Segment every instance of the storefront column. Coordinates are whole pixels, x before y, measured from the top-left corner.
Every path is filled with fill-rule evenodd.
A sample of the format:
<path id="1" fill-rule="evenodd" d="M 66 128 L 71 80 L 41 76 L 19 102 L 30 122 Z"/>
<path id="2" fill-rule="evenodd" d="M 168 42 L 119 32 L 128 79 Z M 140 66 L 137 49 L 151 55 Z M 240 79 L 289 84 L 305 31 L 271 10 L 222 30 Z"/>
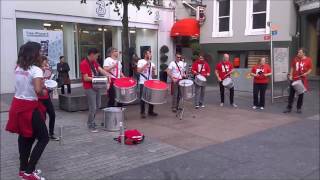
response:
<path id="1" fill-rule="evenodd" d="M 76 70 L 77 66 L 76 66 L 75 47 L 75 42 L 74 31 L 74 27 L 73 23 L 63 23 L 63 28 L 64 54 L 66 60 L 69 65 L 70 69 L 70 70 L 69 74 L 71 79 L 75 79 L 76 77 Z"/>
<path id="2" fill-rule="evenodd" d="M 121 28 L 117 27 L 113 27 L 112 30 L 112 47 L 116 48 L 120 51 L 122 51 L 122 45 Z"/>

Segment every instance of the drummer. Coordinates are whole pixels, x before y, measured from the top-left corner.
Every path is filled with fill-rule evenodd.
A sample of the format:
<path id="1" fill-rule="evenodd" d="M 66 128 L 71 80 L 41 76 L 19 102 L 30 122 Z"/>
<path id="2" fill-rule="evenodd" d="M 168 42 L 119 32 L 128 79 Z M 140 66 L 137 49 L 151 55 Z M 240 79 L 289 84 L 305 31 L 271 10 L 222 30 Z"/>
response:
<path id="1" fill-rule="evenodd" d="M 167 71 L 168 75 L 171 79 L 172 84 L 171 82 L 173 92 L 172 101 L 172 112 L 177 112 L 179 106 L 180 98 L 181 100 L 179 89 L 179 81 L 184 78 L 186 77 L 184 67 L 184 63 L 181 59 L 182 57 L 180 53 L 178 52 L 177 51 L 175 61 L 170 62 L 170 63 L 166 71 Z"/>
<path id="2" fill-rule="evenodd" d="M 144 50 L 144 59 L 140 59 L 138 62 L 137 67 L 137 72 L 140 73 L 139 81 L 140 91 L 140 98 L 142 97 L 144 82 L 148 80 L 152 80 L 153 79 L 152 76 L 155 75 L 156 72 L 155 65 L 151 60 L 152 57 L 151 52 L 150 50 L 146 50 L 145 52 Z M 145 111 L 145 103 L 141 98 L 140 105 L 140 110 L 141 118 L 146 118 Z M 149 104 L 148 115 L 151 116 L 157 116 L 158 114 L 154 112 L 154 106 L 151 104 Z"/>
<path id="3" fill-rule="evenodd" d="M 80 65 L 80 71 L 82 75 L 82 77 L 83 87 L 88 100 L 89 112 L 88 118 L 87 125 L 90 131 L 94 133 L 98 132 L 97 128 L 96 130 L 95 117 L 97 109 L 101 106 L 101 97 L 99 89 L 94 89 L 92 84 L 93 76 L 99 76 L 98 72 L 106 76 L 107 76 L 107 72 L 102 68 L 101 68 L 97 62 L 97 59 L 99 55 L 98 50 L 95 48 L 91 48 L 93 49 L 89 49 L 87 57 L 83 59 Z"/>
<path id="4" fill-rule="evenodd" d="M 220 93 L 221 101 L 220 106 L 223 107 L 224 105 L 224 91 L 223 80 L 231 76 L 231 74 L 233 71 L 233 67 L 229 60 L 229 54 L 224 54 L 223 59 L 223 60 L 216 65 L 215 72 L 216 75 L 219 83 L 220 89 Z M 234 87 L 233 87 L 229 89 L 230 93 L 230 103 L 232 106 L 236 108 L 237 106 L 234 102 Z"/>
<path id="5" fill-rule="evenodd" d="M 194 76 L 201 75 L 207 78 L 209 75 L 210 77 L 210 72 L 211 70 L 209 65 L 205 59 L 204 58 L 203 54 L 200 54 L 198 59 L 192 64 L 192 73 Z M 205 90 L 205 86 L 200 86 L 195 83 L 195 108 L 197 109 L 200 107 L 204 108 L 205 107 L 204 102 Z"/>
<path id="6" fill-rule="evenodd" d="M 290 86 L 290 91 L 288 99 L 288 104 L 286 109 L 283 113 L 290 113 L 292 108 L 292 105 L 294 100 L 295 90 L 292 85 L 291 86 L 292 81 L 300 80 L 300 78 L 303 82 L 306 89 L 308 90 L 308 85 L 307 76 L 311 73 L 312 69 L 312 60 L 311 58 L 306 56 L 304 48 L 300 48 L 297 55 L 293 60 L 291 66 L 289 77 L 291 81 Z M 301 109 L 303 104 L 303 93 L 298 96 L 297 107 L 297 113 L 302 113 Z"/>
<path id="7" fill-rule="evenodd" d="M 110 86 L 108 92 L 109 101 L 108 102 L 108 107 L 114 107 L 115 105 L 115 94 L 114 81 L 119 78 L 122 77 L 124 77 L 124 75 L 122 71 L 122 65 L 120 61 L 119 60 L 119 53 L 117 49 L 112 47 L 110 47 L 107 51 L 107 55 L 110 57 L 108 57 L 104 60 L 103 67 L 105 71 L 109 73 L 109 76 L 111 80 Z M 117 103 L 117 106 L 120 107 L 123 105 L 121 103 Z"/>

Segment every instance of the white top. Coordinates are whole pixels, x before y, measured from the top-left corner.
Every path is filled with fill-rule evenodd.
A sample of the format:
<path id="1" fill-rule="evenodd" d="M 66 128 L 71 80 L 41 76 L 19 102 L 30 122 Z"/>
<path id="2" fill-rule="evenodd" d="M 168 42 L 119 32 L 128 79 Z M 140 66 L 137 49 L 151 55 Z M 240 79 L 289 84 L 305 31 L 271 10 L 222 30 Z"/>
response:
<path id="1" fill-rule="evenodd" d="M 26 71 L 21 68 L 18 66 L 15 71 L 15 98 L 34 101 L 37 100 L 38 100 L 38 98 L 34 88 L 33 79 L 38 78 L 43 78 L 43 70 L 38 67 L 33 65 Z"/>
<path id="2" fill-rule="evenodd" d="M 184 63 L 185 62 L 180 61 L 176 63 L 176 61 L 171 61 L 168 67 L 168 68 L 171 72 L 172 76 L 177 79 L 182 79 L 182 75 L 185 70 Z M 180 68 L 180 72 L 179 70 Z"/>
<path id="3" fill-rule="evenodd" d="M 120 78 L 121 73 L 122 65 L 120 62 L 120 61 L 112 59 L 113 58 L 109 57 L 105 59 L 104 62 L 103 67 L 110 67 L 115 65 L 116 64 L 117 64 L 116 67 L 111 70 L 111 77 L 116 78 Z"/>
<path id="4" fill-rule="evenodd" d="M 139 84 L 145 84 L 143 83 L 147 80 L 152 80 L 152 71 L 155 67 L 155 64 L 150 61 L 148 67 L 147 65 L 147 69 L 146 67 L 143 72 L 141 72 L 139 79 Z M 141 68 L 142 67 L 147 63 L 148 63 L 145 59 L 141 59 L 138 61 L 137 68 Z M 151 62 L 151 66 L 150 68 L 150 64 Z M 141 75 L 142 74 L 144 75 Z"/>

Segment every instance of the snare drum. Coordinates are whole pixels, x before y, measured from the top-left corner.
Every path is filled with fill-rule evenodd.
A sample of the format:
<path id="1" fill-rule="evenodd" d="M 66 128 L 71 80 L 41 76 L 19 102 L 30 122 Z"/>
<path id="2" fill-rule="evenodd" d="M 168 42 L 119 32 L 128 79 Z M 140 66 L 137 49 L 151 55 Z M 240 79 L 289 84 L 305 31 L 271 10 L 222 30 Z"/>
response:
<path id="1" fill-rule="evenodd" d="M 229 78 L 225 78 L 222 82 L 222 85 L 227 88 L 230 89 L 233 87 L 234 87 L 234 83 L 232 79 L 233 78 L 227 77 Z"/>
<path id="2" fill-rule="evenodd" d="M 180 90 L 181 96 L 182 97 L 185 99 L 189 99 L 194 97 L 194 85 L 193 81 L 188 79 L 183 79 L 185 80 L 180 80 L 179 83 Z"/>
<path id="3" fill-rule="evenodd" d="M 297 80 L 293 82 L 291 83 L 293 84 L 291 84 L 298 95 L 303 94 L 306 90 L 306 89 L 302 81 L 303 80 Z"/>
<path id="4" fill-rule="evenodd" d="M 107 89 L 108 82 L 108 78 L 104 76 L 95 76 L 94 78 L 93 76 L 92 82 L 93 88 L 96 89 Z"/>
<path id="5" fill-rule="evenodd" d="M 120 103 L 130 103 L 136 100 L 137 98 L 136 86 L 136 82 L 134 79 L 126 77 L 127 78 L 120 78 L 115 80 L 114 82 L 114 86 L 116 95 L 115 100 Z"/>
<path id="6" fill-rule="evenodd" d="M 196 76 L 194 81 L 196 85 L 197 84 L 199 86 L 205 86 L 206 85 L 206 81 L 207 81 L 205 77 L 199 74 L 199 75 Z"/>
<path id="7" fill-rule="evenodd" d="M 144 86 L 142 95 L 141 99 L 146 102 L 150 104 L 154 104 L 154 105 L 158 104 L 162 104 L 166 103 L 167 100 L 168 90 L 167 84 L 159 80 L 148 80 L 144 82 Z"/>
<path id="8" fill-rule="evenodd" d="M 45 87 L 50 90 L 53 90 L 58 87 L 56 86 L 58 85 L 56 81 L 52 80 L 45 80 L 44 83 Z"/>

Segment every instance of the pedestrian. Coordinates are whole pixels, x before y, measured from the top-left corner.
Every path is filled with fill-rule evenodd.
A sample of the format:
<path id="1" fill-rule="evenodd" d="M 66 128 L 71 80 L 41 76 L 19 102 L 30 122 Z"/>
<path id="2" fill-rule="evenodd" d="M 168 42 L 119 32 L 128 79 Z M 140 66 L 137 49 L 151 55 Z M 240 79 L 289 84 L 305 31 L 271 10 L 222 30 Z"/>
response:
<path id="1" fill-rule="evenodd" d="M 64 85 L 67 85 L 67 91 L 69 95 L 71 92 L 71 82 L 69 77 L 69 73 L 70 69 L 69 66 L 67 62 L 65 62 L 65 58 L 64 56 L 60 56 L 60 62 L 57 64 L 58 78 L 59 87 L 61 87 L 61 93 L 64 94 L 65 94 L 64 87 Z"/>
<path id="2" fill-rule="evenodd" d="M 179 105 L 180 99 L 181 101 L 181 96 L 179 86 L 179 81 L 185 78 L 184 66 L 184 62 L 181 60 L 182 56 L 178 51 L 176 54 L 175 60 L 170 62 L 170 63 L 166 71 L 171 79 L 171 84 L 173 93 L 172 100 L 172 112 L 177 112 Z"/>
<path id="3" fill-rule="evenodd" d="M 110 47 L 107 51 L 108 56 L 104 61 L 103 67 L 106 72 L 108 72 L 109 76 L 111 80 L 109 89 L 108 90 L 108 96 L 109 98 L 108 103 L 108 107 L 114 107 L 116 103 L 115 100 L 116 93 L 115 90 L 114 84 L 115 80 L 119 78 L 124 77 L 124 75 L 122 71 L 122 66 L 120 61 L 118 58 L 119 54 L 117 49 L 112 47 Z M 117 103 L 117 107 L 122 107 L 122 103 Z"/>
<path id="4" fill-rule="evenodd" d="M 82 60 L 80 66 L 80 70 L 82 77 L 83 87 L 88 100 L 89 111 L 87 125 L 90 131 L 94 133 L 98 132 L 95 122 L 95 117 L 97 110 L 97 108 L 100 108 L 101 104 L 101 95 L 99 89 L 94 89 L 92 83 L 93 77 L 98 75 L 100 73 L 106 76 L 107 76 L 107 72 L 102 69 L 97 62 L 97 59 L 99 54 L 96 48 L 93 48 L 88 50 L 88 56 Z"/>
<path id="5" fill-rule="evenodd" d="M 209 65 L 205 59 L 204 58 L 203 54 L 200 54 L 198 59 L 193 62 L 192 67 L 192 74 L 197 78 L 196 76 L 199 75 L 203 76 L 205 78 L 209 77 L 210 75 L 211 70 Z M 196 83 L 195 84 L 195 108 L 197 109 L 200 107 L 204 108 L 205 107 L 204 102 L 205 94 L 205 90 L 206 86 L 201 86 Z"/>
<path id="6" fill-rule="evenodd" d="M 50 95 L 50 91 L 47 89 L 46 93 L 42 96 L 38 96 L 38 98 L 42 104 L 46 107 L 46 112 L 49 116 L 49 137 L 50 139 L 55 141 L 59 141 L 59 138 L 54 135 L 55 118 L 56 116 L 54 107 L 52 103 Z M 47 74 L 44 72 L 48 72 L 52 70 L 48 69 L 48 60 L 46 56 L 42 56 L 42 69 L 44 73 L 44 78 L 44 80 L 46 80 L 50 79 L 51 75 L 49 76 L 51 73 L 47 73 L 49 75 L 46 75 L 45 74 Z"/>
<path id="7" fill-rule="evenodd" d="M 140 93 L 140 99 L 141 97 L 140 104 L 140 110 L 141 118 L 146 118 L 145 111 L 145 103 L 142 99 L 144 84 L 145 81 L 154 79 L 152 77 L 154 74 L 155 76 L 156 68 L 155 70 L 155 65 L 152 61 L 151 59 L 152 57 L 151 52 L 150 50 L 146 50 L 145 52 L 144 50 L 144 59 L 140 59 L 138 62 L 137 67 L 137 72 L 140 73 L 139 81 Z M 158 114 L 154 112 L 154 105 L 150 104 L 149 104 L 148 113 L 149 116 L 157 116 Z"/>
<path id="8" fill-rule="evenodd" d="M 15 93 L 9 112 L 9 119 L 6 126 L 7 131 L 18 134 L 18 144 L 20 164 L 19 176 L 25 180 L 43 180 L 44 178 L 40 176 L 40 171 L 36 169 L 36 165 L 49 141 L 48 132 L 45 122 L 45 107 L 38 101 L 38 97 L 48 93 L 46 89 L 43 86 L 43 72 L 41 68 L 41 55 L 40 57 L 41 44 L 34 42 L 28 42 L 21 46 L 19 50 L 17 64 L 15 71 Z M 36 142 L 35 147 L 32 146 Z"/>
<path id="9" fill-rule="evenodd" d="M 292 105 L 294 101 L 294 97 L 296 92 L 293 86 L 292 87 L 292 82 L 299 80 L 302 80 L 304 86 L 308 91 L 308 85 L 307 76 L 311 73 L 312 69 L 312 60 L 311 58 L 306 56 L 306 52 L 304 48 L 300 48 L 298 51 L 297 55 L 293 60 L 291 64 L 289 79 L 290 79 L 290 86 L 287 109 L 283 112 L 286 113 L 290 113 L 292 109 Z M 302 93 L 298 95 L 297 108 L 297 113 L 302 113 L 303 98 L 304 94 L 305 93 Z"/>
<path id="10" fill-rule="evenodd" d="M 229 59 L 229 54 L 224 54 L 223 56 L 223 60 L 221 61 L 216 65 L 215 72 L 216 75 L 219 83 L 220 91 L 220 97 L 221 101 L 220 106 L 223 107 L 224 105 L 224 91 L 225 87 L 223 85 L 223 80 L 224 80 L 229 77 L 230 78 L 233 71 L 233 67 Z M 229 89 L 230 93 L 230 105 L 236 108 L 237 106 L 234 102 L 234 87 L 233 87 Z"/>
<path id="11" fill-rule="evenodd" d="M 253 107 L 251 108 L 255 109 L 259 108 L 262 110 L 264 109 L 265 105 L 265 93 L 268 85 L 269 79 L 268 77 L 272 75 L 271 69 L 269 65 L 267 63 L 266 65 L 266 60 L 265 58 L 261 58 L 258 64 L 252 67 L 250 75 L 254 77 L 253 84 Z M 260 95 L 260 101 L 258 100 L 259 93 Z"/>

